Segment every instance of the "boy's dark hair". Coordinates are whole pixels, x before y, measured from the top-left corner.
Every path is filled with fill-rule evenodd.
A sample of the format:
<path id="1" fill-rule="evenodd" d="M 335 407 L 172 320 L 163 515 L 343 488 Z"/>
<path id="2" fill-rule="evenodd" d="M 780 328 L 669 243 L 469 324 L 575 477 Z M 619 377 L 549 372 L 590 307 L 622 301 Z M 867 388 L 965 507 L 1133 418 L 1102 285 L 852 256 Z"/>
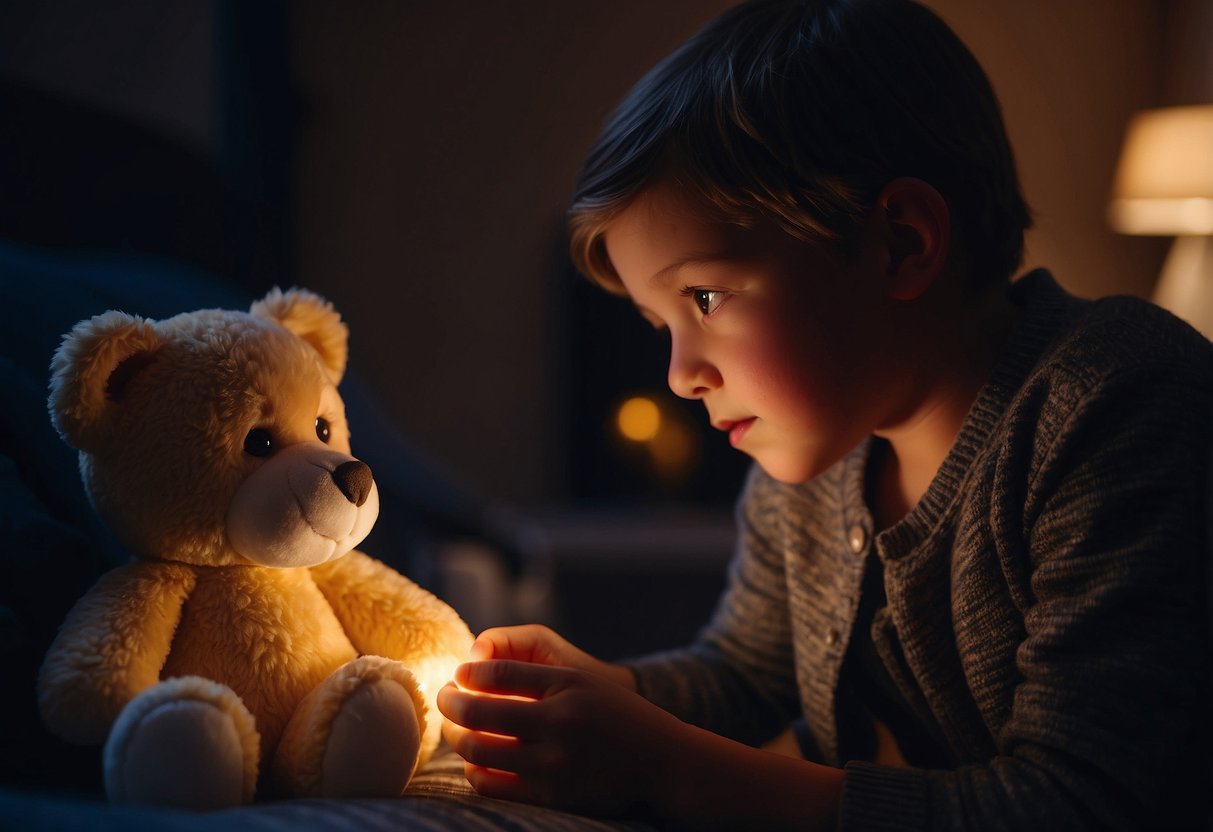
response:
<path id="1" fill-rule="evenodd" d="M 977 61 L 947 26 L 928 9 L 908 0 L 754 0 L 724 12 L 650 71 L 616 108 L 582 166 L 569 213 L 572 257 L 577 268 L 601 284 L 618 289 L 618 279 L 602 245 L 605 228 L 643 189 L 660 181 L 671 183 L 716 218 L 746 226 L 765 220 L 802 239 L 831 242 L 844 252 L 882 186 L 900 176 L 918 177 L 934 186 L 948 202 L 953 228 L 953 253 L 976 286 L 1007 280 L 1022 261 L 1023 233 L 1031 224 L 995 95 Z"/>

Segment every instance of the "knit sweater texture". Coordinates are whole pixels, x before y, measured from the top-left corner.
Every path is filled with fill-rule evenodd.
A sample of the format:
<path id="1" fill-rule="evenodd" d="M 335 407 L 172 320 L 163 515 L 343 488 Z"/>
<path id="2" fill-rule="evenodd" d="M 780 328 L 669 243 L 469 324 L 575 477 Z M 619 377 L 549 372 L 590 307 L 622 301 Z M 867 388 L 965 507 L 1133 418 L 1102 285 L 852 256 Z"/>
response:
<path id="1" fill-rule="evenodd" d="M 727 588 L 710 623 L 690 647 L 632 661 L 641 694 L 688 722 L 751 744 L 763 743 L 800 716 L 819 762 L 846 767 L 840 829 L 1137 829 L 1208 821 L 1206 749 L 1210 628 L 1208 586 L 1211 435 L 1213 431 L 1213 345 L 1163 311 L 1134 298 L 1083 301 L 1066 294 L 1045 271 L 1035 271 L 1010 286 L 1011 297 L 1021 308 L 1020 320 L 928 490 L 911 512 L 890 529 L 877 530 L 863 490 L 871 439 L 819 477 L 800 485 L 781 484 L 754 467 L 738 505 L 739 538 Z M 865 563 L 873 547 L 883 566 L 887 603 L 875 616 L 870 635 L 890 676 L 926 731 L 953 756 L 950 765 L 934 768 L 890 767 L 853 759 L 839 740 L 838 724 L 851 703 L 839 688 L 840 673 L 852 632 Z"/>

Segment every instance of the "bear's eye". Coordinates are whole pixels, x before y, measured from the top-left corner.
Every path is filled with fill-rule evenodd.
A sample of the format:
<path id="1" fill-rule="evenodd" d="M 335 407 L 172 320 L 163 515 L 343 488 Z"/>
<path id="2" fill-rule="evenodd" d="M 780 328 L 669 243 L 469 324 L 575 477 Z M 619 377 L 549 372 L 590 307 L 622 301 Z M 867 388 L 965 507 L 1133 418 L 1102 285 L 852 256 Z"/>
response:
<path id="1" fill-rule="evenodd" d="M 329 421 L 322 417 L 317 417 L 315 425 L 316 435 L 321 441 L 327 444 L 330 440 L 331 433 Z"/>
<path id="2" fill-rule="evenodd" d="M 246 436 L 244 443 L 244 451 L 252 456 L 261 457 L 266 457 L 270 455 L 274 449 L 271 435 L 268 430 L 261 428 L 253 428 Z"/>

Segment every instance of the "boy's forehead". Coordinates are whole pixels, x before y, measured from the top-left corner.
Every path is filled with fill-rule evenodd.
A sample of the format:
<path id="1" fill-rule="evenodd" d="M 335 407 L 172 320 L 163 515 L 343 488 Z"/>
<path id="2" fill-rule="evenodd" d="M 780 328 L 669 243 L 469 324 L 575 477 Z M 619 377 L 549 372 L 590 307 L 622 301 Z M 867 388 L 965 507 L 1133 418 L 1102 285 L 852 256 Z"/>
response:
<path id="1" fill-rule="evenodd" d="M 681 201 L 662 193 L 646 192 L 638 196 L 607 225 L 603 237 L 607 255 L 617 273 L 628 282 L 635 280 L 651 281 L 673 270 L 679 260 L 703 248 L 712 235 Z"/>
<path id="2" fill-rule="evenodd" d="M 629 278 L 652 280 L 667 276 L 679 266 L 690 263 L 736 258 L 750 253 L 759 243 L 760 233 L 723 220 L 670 185 L 659 184 L 647 188 L 639 194 L 606 225 L 603 238 L 608 258 L 622 278 L 627 271 Z"/>
<path id="3" fill-rule="evenodd" d="M 659 182 L 642 190 L 634 199 L 627 209 L 635 218 L 651 227 L 663 227 L 668 228 L 688 224 L 705 224 L 711 219 L 706 209 L 680 189 L 668 183 Z"/>
<path id="4" fill-rule="evenodd" d="M 608 223 L 604 235 L 609 249 L 614 245 L 645 243 L 666 247 L 693 241 L 697 238 L 719 236 L 716 225 L 706 213 L 673 189 L 662 186 L 653 186 L 640 193 Z"/>
<path id="5" fill-rule="evenodd" d="M 670 194 L 664 188 L 650 187 L 639 193 L 606 224 L 604 236 L 609 249 L 614 241 L 618 242 L 643 240 L 649 237 L 668 237 L 677 234 L 686 220 L 691 218 L 690 208 L 674 194 Z"/>

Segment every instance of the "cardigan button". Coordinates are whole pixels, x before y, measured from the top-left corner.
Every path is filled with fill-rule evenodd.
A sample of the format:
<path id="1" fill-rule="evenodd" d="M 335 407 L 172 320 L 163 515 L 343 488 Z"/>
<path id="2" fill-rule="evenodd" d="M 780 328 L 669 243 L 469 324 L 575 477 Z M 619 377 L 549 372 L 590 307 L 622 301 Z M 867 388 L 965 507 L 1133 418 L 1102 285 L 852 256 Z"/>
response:
<path id="1" fill-rule="evenodd" d="M 853 553 L 859 554 L 864 551 L 867 541 L 867 533 L 865 528 L 861 524 L 856 524 L 851 526 L 848 532 L 848 543 Z"/>
<path id="2" fill-rule="evenodd" d="M 835 646 L 839 640 L 840 634 L 838 630 L 832 628 L 826 633 L 825 640 L 826 644 L 831 647 Z"/>

